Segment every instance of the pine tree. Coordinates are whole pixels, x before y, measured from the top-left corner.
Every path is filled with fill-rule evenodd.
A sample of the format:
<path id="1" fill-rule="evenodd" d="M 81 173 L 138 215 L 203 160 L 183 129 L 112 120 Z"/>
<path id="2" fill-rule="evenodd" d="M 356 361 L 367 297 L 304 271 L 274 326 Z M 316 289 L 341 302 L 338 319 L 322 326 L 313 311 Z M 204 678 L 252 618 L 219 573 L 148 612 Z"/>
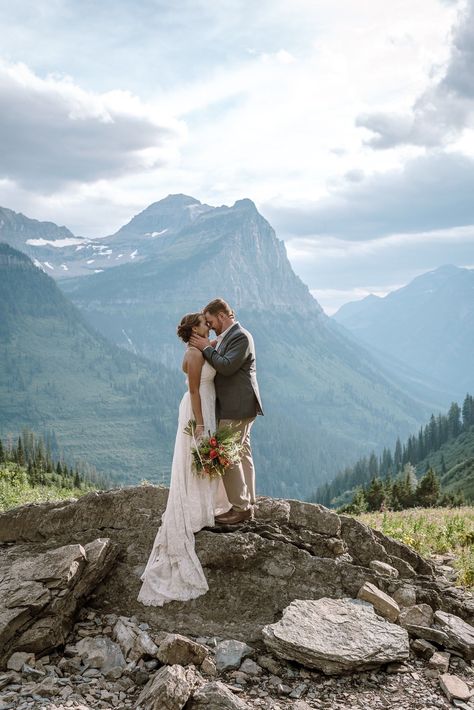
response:
<path id="1" fill-rule="evenodd" d="M 402 450 L 401 443 L 399 438 L 397 438 L 395 450 L 394 455 L 394 462 L 395 472 L 398 472 L 400 470 L 402 462 Z"/>
<path id="2" fill-rule="evenodd" d="M 379 471 L 378 470 L 378 463 L 377 458 L 374 452 L 372 450 L 369 460 L 368 469 L 371 479 L 378 476 Z"/>
<path id="3" fill-rule="evenodd" d="M 385 492 L 383 484 L 380 478 L 373 478 L 370 483 L 368 488 L 364 492 L 365 498 L 367 502 L 369 512 L 370 511 L 380 511 L 381 506 L 385 499 Z"/>
<path id="4" fill-rule="evenodd" d="M 433 507 L 437 504 L 440 494 L 440 484 L 438 476 L 432 467 L 430 467 L 426 474 L 421 479 L 416 489 L 415 498 L 417 504 L 426 507 Z"/>
<path id="5" fill-rule="evenodd" d="M 19 436 L 17 446 L 15 459 L 19 465 L 24 466 L 25 464 L 25 458 L 24 453 L 21 436 Z"/>
<path id="6" fill-rule="evenodd" d="M 0 441 L 0 464 L 5 463 L 6 459 L 5 451 L 3 445 L 1 438 Z"/>
<path id="7" fill-rule="evenodd" d="M 450 437 L 456 437 L 460 433 L 461 429 L 461 420 L 460 418 L 461 412 L 460 408 L 456 402 L 452 402 L 452 403 L 448 412 L 448 421 L 449 433 Z"/>
<path id="8" fill-rule="evenodd" d="M 79 473 L 76 468 L 76 470 L 74 476 L 74 488 L 81 488 L 81 482 L 80 478 Z"/>
<path id="9" fill-rule="evenodd" d="M 367 503 L 363 489 L 359 487 L 356 491 L 352 501 L 351 507 L 354 514 L 359 515 L 367 511 L 368 507 Z"/>
<path id="10" fill-rule="evenodd" d="M 467 430 L 474 422 L 474 400 L 472 396 L 467 393 L 462 406 L 462 425 L 464 430 Z"/>

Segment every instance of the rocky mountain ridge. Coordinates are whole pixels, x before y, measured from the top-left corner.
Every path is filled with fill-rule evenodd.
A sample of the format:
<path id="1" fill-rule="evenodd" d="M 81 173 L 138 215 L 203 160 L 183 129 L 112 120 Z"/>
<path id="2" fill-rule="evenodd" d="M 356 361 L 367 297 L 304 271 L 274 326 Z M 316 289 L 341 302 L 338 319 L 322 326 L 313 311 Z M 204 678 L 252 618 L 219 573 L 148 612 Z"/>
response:
<path id="1" fill-rule="evenodd" d="M 371 295 L 360 301 L 344 304 L 332 318 L 342 325 L 381 358 L 394 357 L 404 364 L 437 380 L 459 397 L 464 396 L 474 383 L 471 354 L 474 344 L 474 269 L 463 268 L 452 265 L 445 265 L 417 277 L 408 284 L 382 298 Z"/>

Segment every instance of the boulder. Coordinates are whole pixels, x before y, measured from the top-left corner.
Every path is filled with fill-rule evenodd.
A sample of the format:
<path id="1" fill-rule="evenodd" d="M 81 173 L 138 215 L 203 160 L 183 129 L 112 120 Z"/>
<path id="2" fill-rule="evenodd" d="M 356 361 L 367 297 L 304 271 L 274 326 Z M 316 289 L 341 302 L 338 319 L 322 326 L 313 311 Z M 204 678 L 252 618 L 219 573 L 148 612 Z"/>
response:
<path id="1" fill-rule="evenodd" d="M 25 663 L 29 665 L 33 659 L 34 661 L 34 654 L 30 653 L 20 652 L 16 652 L 7 660 L 6 668 L 10 670 L 21 671 L 22 667 Z"/>
<path id="2" fill-rule="evenodd" d="M 460 651 L 466 660 L 474 660 L 474 627 L 464 621 L 455 615 L 439 610 L 435 612 L 434 617 L 436 623 L 448 637 L 449 641 L 449 646 L 454 649 Z"/>
<path id="3" fill-rule="evenodd" d="M 241 699 L 236 696 L 220 681 L 214 681 L 206 684 L 201 687 L 194 693 L 192 698 L 186 706 L 186 710 L 249 710 L 249 705 Z"/>
<path id="4" fill-rule="evenodd" d="M 179 634 L 167 634 L 160 644 L 157 655 L 158 659 L 164 664 L 171 665 L 178 664 L 184 666 L 190 664 L 201 665 L 205 659 L 209 656 L 209 652 L 206 646 L 197 643 Z"/>
<path id="5" fill-rule="evenodd" d="M 442 646 L 448 646 L 449 640 L 447 634 L 440 630 L 431 627 L 427 627 L 411 624 L 406 624 L 405 627 L 409 634 L 413 637 L 430 641 Z"/>
<path id="6" fill-rule="evenodd" d="M 399 578 L 399 572 L 396 568 L 389 564 L 385 562 L 378 560 L 372 560 L 369 564 L 370 568 L 374 570 L 378 574 L 382 576 L 386 576 L 394 578 Z"/>
<path id="7" fill-rule="evenodd" d="M 441 673 L 447 673 L 449 669 L 450 654 L 445 652 L 435 652 L 430 658 L 428 662 L 428 667 Z"/>
<path id="8" fill-rule="evenodd" d="M 423 639 L 416 639 L 411 642 L 411 647 L 416 654 L 421 656 L 426 659 L 430 659 L 433 655 L 433 654 L 437 652 L 437 648 L 431 643 Z"/>
<path id="9" fill-rule="evenodd" d="M 132 622 L 125 617 L 121 616 L 117 621 L 113 629 L 113 634 L 115 639 L 120 646 L 127 660 L 137 661 L 145 655 L 157 657 L 158 651 L 158 647 L 147 632 L 141 629 L 137 624 Z"/>
<path id="10" fill-rule="evenodd" d="M 285 609 L 281 620 L 277 623 L 265 626 L 262 632 L 266 647 L 281 658 L 298 662 L 306 667 L 320 670 L 329 675 L 368 669 L 393 661 L 403 661 L 409 657 L 408 633 L 403 629 L 381 618 L 375 614 L 373 606 L 365 601 L 347 598 L 343 599 L 324 598 L 317 600 L 296 600 Z"/>
<path id="11" fill-rule="evenodd" d="M 94 637 L 86 637 L 77 642 L 76 646 L 78 654 L 83 662 L 90 667 L 99 669 L 105 674 L 115 667 L 125 668 L 126 662 L 121 649 L 119 645 L 106 636 L 96 636 Z"/>
<path id="12" fill-rule="evenodd" d="M 379 614 L 390 621 L 394 622 L 397 620 L 400 610 L 399 606 L 391 597 L 380 590 L 374 585 L 367 581 L 361 588 L 358 593 L 357 598 L 371 603 Z"/>
<path id="13" fill-rule="evenodd" d="M 416 625 L 430 627 L 433 621 L 433 609 L 427 604 L 418 604 L 408 607 L 406 607 L 399 612 L 398 623 L 405 628 L 408 625 Z"/>
<path id="14" fill-rule="evenodd" d="M 240 667 L 240 671 L 248 675 L 253 676 L 259 676 L 262 672 L 262 668 L 254 661 L 250 658 L 246 658 L 242 663 Z"/>
<path id="15" fill-rule="evenodd" d="M 225 640 L 217 645 L 215 659 L 218 672 L 222 672 L 239 668 L 244 658 L 253 655 L 254 649 L 250 647 L 246 644 L 237 640 Z"/>
<path id="16" fill-rule="evenodd" d="M 74 615 L 84 599 L 91 594 L 98 584 L 108 573 L 114 564 L 118 553 L 118 548 L 109 538 L 98 538 L 84 545 L 71 544 L 38 553 L 24 546 L 19 549 L 2 549 L 0 555 L 0 667 L 4 667 L 12 652 L 44 653 L 64 643 L 73 622 Z"/>
<path id="17" fill-rule="evenodd" d="M 417 600 L 416 593 L 416 588 L 413 586 L 404 584 L 394 591 L 392 595 L 393 599 L 398 603 L 400 607 L 409 607 L 415 605 Z"/>
<path id="18" fill-rule="evenodd" d="M 464 701 L 469 700 L 472 695 L 472 693 L 466 683 L 460 678 L 452 674 L 445 673 L 440 676 L 440 685 L 447 698 L 451 703 L 455 698 Z"/>
<path id="19" fill-rule="evenodd" d="M 195 673 L 190 669 L 185 669 L 179 665 L 164 666 L 156 673 L 153 676 L 144 687 L 138 698 L 135 706 L 136 710 L 180 710 L 184 707 L 190 696 L 196 681 Z"/>

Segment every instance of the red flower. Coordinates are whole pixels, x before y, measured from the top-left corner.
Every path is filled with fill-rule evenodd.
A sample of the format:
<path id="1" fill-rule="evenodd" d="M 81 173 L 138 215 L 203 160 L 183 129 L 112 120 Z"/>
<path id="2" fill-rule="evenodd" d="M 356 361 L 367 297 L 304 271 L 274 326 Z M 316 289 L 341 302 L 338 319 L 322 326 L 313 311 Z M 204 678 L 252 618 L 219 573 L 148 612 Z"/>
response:
<path id="1" fill-rule="evenodd" d="M 209 441 L 211 447 L 216 447 L 218 444 L 218 442 L 216 438 L 215 437 L 211 437 Z"/>
<path id="2" fill-rule="evenodd" d="M 212 449 L 209 455 L 211 459 L 215 459 L 218 455 L 217 451 L 214 449 Z"/>

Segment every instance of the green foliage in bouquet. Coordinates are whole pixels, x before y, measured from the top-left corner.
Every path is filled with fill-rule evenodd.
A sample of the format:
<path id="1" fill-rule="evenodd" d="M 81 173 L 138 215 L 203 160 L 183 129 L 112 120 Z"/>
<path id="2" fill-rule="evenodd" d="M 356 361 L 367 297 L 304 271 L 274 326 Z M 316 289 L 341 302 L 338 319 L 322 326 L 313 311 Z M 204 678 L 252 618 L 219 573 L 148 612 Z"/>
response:
<path id="1" fill-rule="evenodd" d="M 195 445 L 191 450 L 193 462 L 193 468 L 196 474 L 203 477 L 211 478 L 222 477 L 230 466 L 240 462 L 243 447 L 239 440 L 239 433 L 234 431 L 231 427 L 222 428 L 212 434 L 208 430 L 208 436 L 201 438 L 197 443 L 195 438 L 196 424 L 196 420 L 190 420 L 183 431 L 194 439 Z"/>

